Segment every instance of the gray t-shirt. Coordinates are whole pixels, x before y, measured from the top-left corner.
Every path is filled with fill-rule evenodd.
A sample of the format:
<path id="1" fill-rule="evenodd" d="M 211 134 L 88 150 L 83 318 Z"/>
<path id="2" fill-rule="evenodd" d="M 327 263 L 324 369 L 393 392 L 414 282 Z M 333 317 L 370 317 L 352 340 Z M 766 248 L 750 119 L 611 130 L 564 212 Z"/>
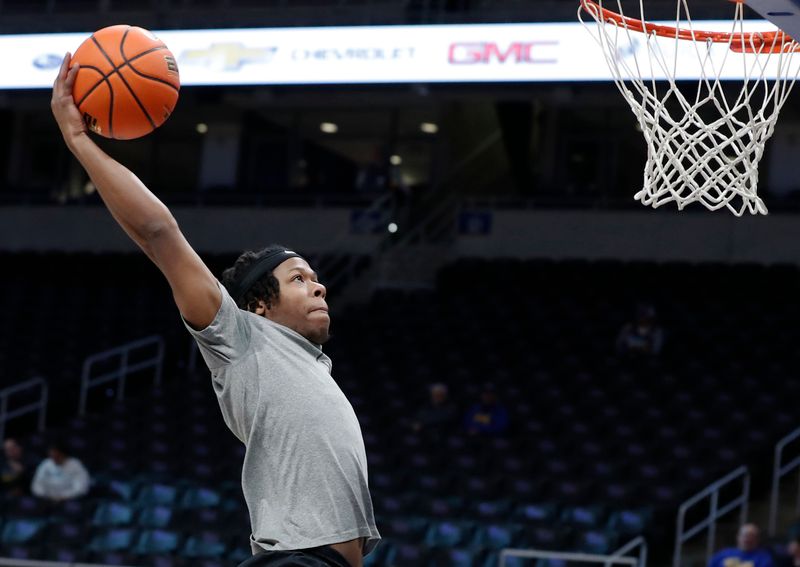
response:
<path id="1" fill-rule="evenodd" d="M 352 406 L 331 376 L 331 361 L 319 347 L 292 330 L 239 308 L 221 284 L 222 304 L 212 323 L 205 329 L 197 331 L 186 325 L 198 343 L 203 357 L 211 372 L 213 385 L 226 425 L 246 446 L 242 478 L 242 484 L 252 526 L 251 545 L 253 551 L 302 549 L 366 537 L 365 556 L 377 545 L 380 536 L 375 524 L 368 483 L 366 454 L 359 423 Z"/>

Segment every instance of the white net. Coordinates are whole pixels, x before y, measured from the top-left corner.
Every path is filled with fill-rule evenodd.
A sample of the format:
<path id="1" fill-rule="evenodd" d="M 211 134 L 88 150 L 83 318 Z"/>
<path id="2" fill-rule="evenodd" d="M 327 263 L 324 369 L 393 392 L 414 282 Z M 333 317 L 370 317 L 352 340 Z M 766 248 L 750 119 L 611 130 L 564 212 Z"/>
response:
<path id="1" fill-rule="evenodd" d="M 723 34 L 713 40 L 694 28 L 686 0 L 677 0 L 677 14 L 670 37 L 663 37 L 664 29 L 646 22 L 639 31 L 623 11 L 622 1 L 582 0 L 578 16 L 600 46 L 617 85 L 635 114 L 646 141 L 648 150 L 643 187 L 634 197 L 642 203 L 655 208 L 674 200 L 679 210 L 694 202 L 700 202 L 712 211 L 725 207 L 738 216 L 744 213 L 767 214 L 767 209 L 758 193 L 758 167 L 767 140 L 771 137 L 781 108 L 786 101 L 798 75 L 797 43 L 769 33 L 746 34 L 754 24 L 743 20 L 743 4 L 736 3 L 733 25 L 727 23 Z M 639 7 L 634 17 L 644 21 L 644 1 L 628 2 Z M 776 31 L 760 22 L 760 31 Z M 610 16 L 603 8 L 611 9 L 622 17 Z M 597 23 L 584 21 L 584 14 L 589 14 Z"/>

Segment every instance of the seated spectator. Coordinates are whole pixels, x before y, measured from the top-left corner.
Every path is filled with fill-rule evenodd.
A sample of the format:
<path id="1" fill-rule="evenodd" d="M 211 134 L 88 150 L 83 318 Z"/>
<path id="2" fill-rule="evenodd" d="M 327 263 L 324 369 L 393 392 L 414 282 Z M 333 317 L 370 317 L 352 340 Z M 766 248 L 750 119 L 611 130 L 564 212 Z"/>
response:
<path id="1" fill-rule="evenodd" d="M 411 423 L 411 428 L 417 432 L 427 429 L 441 428 L 446 426 L 454 421 L 456 417 L 456 407 L 448 398 L 448 389 L 446 385 L 442 383 L 435 383 L 430 386 L 430 399 L 429 403 L 419 409 L 416 413 Z"/>
<path id="2" fill-rule="evenodd" d="M 59 502 L 80 497 L 88 493 L 90 477 L 87 471 L 79 459 L 69 456 L 61 443 L 56 442 L 51 444 L 48 450 L 49 457 L 40 463 L 35 473 L 31 488 L 34 495 L 55 502 Z"/>
<path id="3" fill-rule="evenodd" d="M 471 407 L 467 413 L 465 419 L 465 430 L 471 435 L 483 434 L 492 435 L 503 433 L 508 428 L 509 422 L 508 412 L 506 408 L 498 402 L 495 390 L 493 384 L 486 384 L 481 394 L 480 402 Z"/>
<path id="4" fill-rule="evenodd" d="M 664 339 L 663 330 L 657 323 L 656 310 L 651 304 L 640 304 L 637 308 L 635 321 L 624 325 L 617 338 L 617 350 L 620 354 L 631 355 L 657 356 L 661 351 Z"/>
<path id="5" fill-rule="evenodd" d="M 760 534 L 759 529 L 755 524 L 749 523 L 741 526 L 737 536 L 737 547 L 724 549 L 715 554 L 709 563 L 709 567 L 774 567 L 772 556 L 768 551 L 760 547 Z"/>
<path id="6" fill-rule="evenodd" d="M 0 467 L 0 485 L 4 494 L 18 496 L 24 494 L 30 485 L 32 465 L 26 457 L 23 448 L 15 438 L 9 438 L 4 441 L 3 447 L 4 451 L 4 458 Z"/>

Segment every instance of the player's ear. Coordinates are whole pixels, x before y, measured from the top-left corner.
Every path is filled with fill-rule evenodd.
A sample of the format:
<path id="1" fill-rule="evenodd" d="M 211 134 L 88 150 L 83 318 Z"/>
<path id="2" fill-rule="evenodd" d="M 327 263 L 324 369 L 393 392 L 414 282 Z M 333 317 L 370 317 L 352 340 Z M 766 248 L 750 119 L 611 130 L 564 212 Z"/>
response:
<path id="1" fill-rule="evenodd" d="M 259 300 L 256 307 L 255 311 L 255 314 L 263 316 L 266 315 L 269 310 L 269 306 L 262 300 Z"/>

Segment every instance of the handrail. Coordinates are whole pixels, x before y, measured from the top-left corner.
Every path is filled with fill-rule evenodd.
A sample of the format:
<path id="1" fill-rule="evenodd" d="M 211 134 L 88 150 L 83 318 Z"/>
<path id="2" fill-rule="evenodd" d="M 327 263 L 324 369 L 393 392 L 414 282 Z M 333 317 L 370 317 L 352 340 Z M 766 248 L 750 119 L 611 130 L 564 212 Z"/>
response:
<path id="1" fill-rule="evenodd" d="M 646 540 L 643 536 L 638 536 L 622 546 L 616 551 L 611 554 L 611 557 L 622 557 L 639 547 L 639 554 L 637 567 L 646 567 L 648 555 L 648 548 Z M 604 567 L 609 567 L 613 563 L 606 562 Z"/>
<path id="2" fill-rule="evenodd" d="M 38 410 L 38 431 L 42 432 L 45 428 L 49 390 L 47 382 L 42 378 L 36 377 L 26 381 L 6 388 L 0 391 L 0 440 L 5 439 L 5 424 L 10 420 Z M 12 410 L 8 410 L 8 400 L 11 395 L 19 392 L 35 388 L 36 387 L 41 388 L 40 393 L 39 400 L 16 408 Z"/>
<path id="3" fill-rule="evenodd" d="M 551 559 L 589 563 L 602 563 L 605 565 L 628 565 L 631 567 L 642 567 L 637 561 L 637 559 L 632 557 L 622 557 L 615 555 L 605 555 L 571 552 L 560 552 L 544 550 L 528 549 L 520 549 L 506 548 L 501 551 L 498 561 L 498 567 L 505 567 L 505 562 L 508 557 L 515 557 L 531 559 Z"/>
<path id="4" fill-rule="evenodd" d="M 772 487 L 770 506 L 768 532 L 770 537 L 776 536 L 779 505 L 779 495 L 781 478 L 800 467 L 800 454 L 788 463 L 782 464 L 784 449 L 791 443 L 800 437 L 800 427 L 779 441 L 775 446 Z M 796 513 L 800 513 L 800 494 L 798 494 L 798 499 L 796 505 Z"/>
<path id="5" fill-rule="evenodd" d="M 164 352 L 164 342 L 162 336 L 154 335 L 127 343 L 118 347 L 97 353 L 86 358 L 83 365 L 81 381 L 81 388 L 79 408 L 79 416 L 85 416 L 88 393 L 90 388 L 115 380 L 119 383 L 117 391 L 117 400 L 121 402 L 124 398 L 125 383 L 126 377 L 131 373 L 150 368 L 154 368 L 154 384 L 160 387 L 163 366 Z M 92 367 L 97 363 L 115 357 L 120 357 L 119 364 L 116 369 L 96 377 L 91 376 Z M 130 354 L 135 351 L 152 345 L 156 345 L 156 355 L 133 364 L 129 363 Z"/>
<path id="6" fill-rule="evenodd" d="M 682 544 L 707 528 L 709 533 L 706 556 L 706 563 L 710 558 L 714 548 L 716 533 L 716 521 L 736 508 L 741 506 L 741 523 L 744 523 L 747 517 L 750 486 L 750 475 L 747 467 L 741 466 L 722 478 L 714 482 L 681 504 L 677 515 L 675 547 L 673 561 L 674 567 L 681 567 Z M 686 512 L 697 503 L 710 496 L 710 507 L 708 516 L 684 532 Z M 720 489 L 741 477 L 743 483 L 741 495 L 735 498 L 724 506 L 719 506 Z"/>

